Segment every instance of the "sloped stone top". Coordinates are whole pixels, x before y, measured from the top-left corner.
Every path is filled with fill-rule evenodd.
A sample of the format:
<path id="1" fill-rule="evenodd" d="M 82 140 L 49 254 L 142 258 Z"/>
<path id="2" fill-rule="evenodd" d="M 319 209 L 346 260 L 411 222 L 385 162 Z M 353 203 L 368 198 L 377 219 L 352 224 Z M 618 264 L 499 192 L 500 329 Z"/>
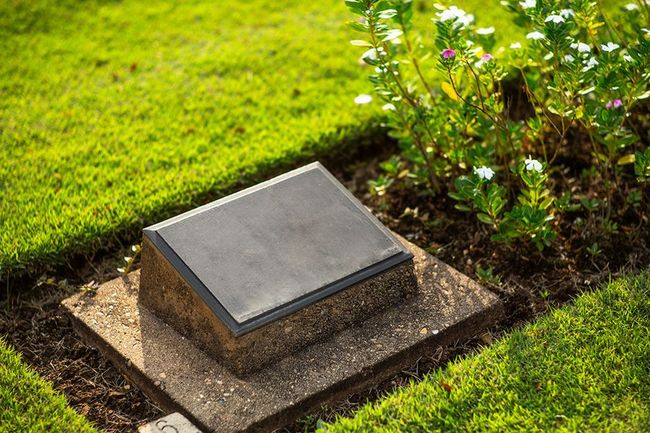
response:
<path id="1" fill-rule="evenodd" d="M 320 163 L 313 163 L 147 228 L 143 232 L 191 286 L 237 336 L 296 311 L 303 306 L 317 301 L 412 258 L 412 254 L 348 191 Z"/>

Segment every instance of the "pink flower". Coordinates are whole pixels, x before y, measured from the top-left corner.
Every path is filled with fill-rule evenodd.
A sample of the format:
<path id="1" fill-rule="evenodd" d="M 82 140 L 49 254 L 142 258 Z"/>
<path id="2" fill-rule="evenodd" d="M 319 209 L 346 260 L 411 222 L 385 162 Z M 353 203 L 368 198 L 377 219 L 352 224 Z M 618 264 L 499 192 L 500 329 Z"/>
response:
<path id="1" fill-rule="evenodd" d="M 487 53 L 481 56 L 481 60 L 484 62 L 485 62 L 489 61 L 493 59 L 493 56 L 491 54 Z"/>
<path id="2" fill-rule="evenodd" d="M 441 52 L 442 59 L 448 59 L 452 58 L 456 56 L 456 52 L 452 49 L 449 48 L 445 49 Z"/>
<path id="3" fill-rule="evenodd" d="M 613 108 L 619 108 L 623 106 L 623 104 L 622 100 L 618 98 L 608 102 L 607 101 L 606 108 L 610 109 Z"/>

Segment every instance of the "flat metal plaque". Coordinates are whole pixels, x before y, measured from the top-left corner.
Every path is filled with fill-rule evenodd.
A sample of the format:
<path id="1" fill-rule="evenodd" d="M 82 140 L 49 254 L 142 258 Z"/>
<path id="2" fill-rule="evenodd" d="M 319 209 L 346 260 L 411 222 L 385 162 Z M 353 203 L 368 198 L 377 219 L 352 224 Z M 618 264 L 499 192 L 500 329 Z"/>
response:
<path id="1" fill-rule="evenodd" d="M 143 232 L 189 284 L 235 335 L 240 335 L 275 320 L 412 258 L 412 254 L 355 198 L 319 163 L 313 163 L 147 228 Z"/>

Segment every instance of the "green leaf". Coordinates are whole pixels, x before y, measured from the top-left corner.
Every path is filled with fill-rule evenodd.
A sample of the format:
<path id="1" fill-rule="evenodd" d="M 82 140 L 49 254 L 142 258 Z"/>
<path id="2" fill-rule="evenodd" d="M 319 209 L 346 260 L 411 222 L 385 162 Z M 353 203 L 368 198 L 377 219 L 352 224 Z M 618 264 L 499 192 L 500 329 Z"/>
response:
<path id="1" fill-rule="evenodd" d="M 542 209 L 546 209 L 553 203 L 554 199 L 553 197 L 548 197 L 540 203 L 539 208 Z"/>
<path id="2" fill-rule="evenodd" d="M 392 29 L 387 32 L 383 38 L 382 41 L 386 42 L 389 41 L 399 38 L 403 33 L 401 30 L 397 29 Z"/>
<path id="3" fill-rule="evenodd" d="M 367 47 L 372 47 L 372 44 L 369 42 L 362 40 L 351 40 L 350 42 L 352 46 Z"/>
<path id="4" fill-rule="evenodd" d="M 650 97 L 650 90 L 649 90 L 637 96 L 636 95 L 636 99 L 641 100 L 646 99 Z"/>
<path id="5" fill-rule="evenodd" d="M 547 108 L 549 112 L 550 112 L 557 115 L 561 115 L 560 109 L 559 111 L 555 106 L 549 105 Z"/>
<path id="6" fill-rule="evenodd" d="M 478 220 L 486 224 L 491 225 L 493 224 L 493 222 L 492 218 L 488 215 L 484 213 L 478 213 L 477 216 Z"/>
<path id="7" fill-rule="evenodd" d="M 624 165 L 633 164 L 635 161 L 635 154 L 629 154 L 622 157 L 617 161 L 617 165 Z"/>
<path id="8" fill-rule="evenodd" d="M 365 16 L 366 7 L 364 3 L 360 1 L 356 0 L 345 0 L 345 3 L 352 13 L 359 15 Z"/>
<path id="9" fill-rule="evenodd" d="M 350 27 L 355 30 L 358 31 L 363 32 L 367 32 L 369 28 L 367 23 L 355 21 L 350 23 Z"/>
<path id="10" fill-rule="evenodd" d="M 496 197 L 492 202 L 492 209 L 494 214 L 497 215 L 500 213 L 504 206 L 506 202 L 501 198 L 500 197 Z"/>

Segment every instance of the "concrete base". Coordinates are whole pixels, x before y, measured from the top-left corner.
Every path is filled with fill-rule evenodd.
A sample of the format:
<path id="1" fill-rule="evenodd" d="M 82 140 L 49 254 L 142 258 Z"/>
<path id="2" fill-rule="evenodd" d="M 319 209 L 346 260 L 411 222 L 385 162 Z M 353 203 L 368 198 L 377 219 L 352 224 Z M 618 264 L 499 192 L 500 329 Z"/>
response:
<path id="1" fill-rule="evenodd" d="M 327 402 L 336 400 L 385 380 L 402 369 L 413 365 L 422 356 L 432 352 L 436 347 L 469 337 L 498 322 L 503 316 L 503 306 L 495 295 L 412 244 L 400 239 L 414 255 L 415 269 L 419 292 L 404 302 L 369 319 L 299 351 L 243 379 L 237 377 L 226 368 L 147 310 L 138 304 L 139 272 L 105 283 L 94 293 L 81 293 L 65 300 L 63 304 L 71 312 L 76 330 L 91 344 L 97 347 L 128 377 L 166 410 L 180 412 L 206 432 L 270 431 L 286 424 Z"/>

